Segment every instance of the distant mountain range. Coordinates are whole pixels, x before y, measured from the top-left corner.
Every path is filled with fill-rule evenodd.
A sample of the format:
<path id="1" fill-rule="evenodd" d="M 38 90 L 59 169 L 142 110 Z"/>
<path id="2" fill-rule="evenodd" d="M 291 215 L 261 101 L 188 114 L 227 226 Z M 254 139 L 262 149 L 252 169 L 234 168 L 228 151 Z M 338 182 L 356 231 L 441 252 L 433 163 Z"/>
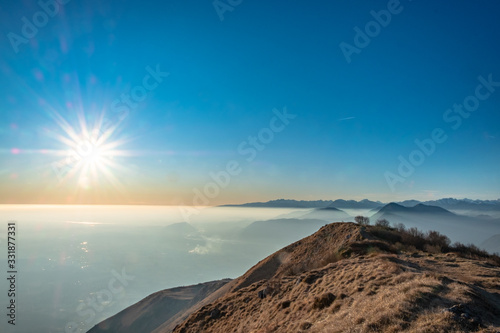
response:
<path id="1" fill-rule="evenodd" d="M 378 201 L 371 201 L 367 199 L 364 199 L 360 201 L 350 200 L 336 199 L 338 200 L 333 201 L 330 207 L 333 207 L 341 209 L 370 209 L 382 207 L 384 205 L 382 202 Z"/>
<path id="2" fill-rule="evenodd" d="M 279 199 L 266 202 L 256 202 L 237 205 L 222 205 L 225 207 L 257 207 L 280 208 L 320 208 L 333 207 L 339 209 L 373 209 L 380 208 L 387 204 L 379 201 L 372 201 L 365 199 L 360 201 L 339 199 L 335 200 L 318 200 L 310 201 L 286 199 Z M 435 206 L 450 210 L 494 211 L 500 211 L 500 199 L 494 200 L 476 200 L 468 199 L 442 198 L 444 199 L 426 201 L 410 200 L 401 201 L 396 203 L 405 207 L 414 207 L 415 205 L 422 204 L 429 206 Z"/>
<path id="3" fill-rule="evenodd" d="M 462 199 L 446 198 L 441 199 L 437 200 L 423 202 L 424 204 L 438 206 L 450 210 L 457 210 L 496 211 L 500 211 L 500 199 L 494 200 L 480 200 Z"/>
<path id="4" fill-rule="evenodd" d="M 277 200 L 273 200 L 266 202 L 257 202 L 241 204 L 237 204 L 231 205 L 232 204 L 225 205 L 220 206 L 222 207 L 258 207 L 281 208 L 323 208 L 331 205 L 334 201 L 317 200 L 311 201 L 284 199 L 279 199 Z"/>
<path id="5" fill-rule="evenodd" d="M 408 227 L 417 227 L 424 230 L 436 230 L 450 235 L 453 241 L 469 242 L 479 245 L 487 238 L 499 232 L 500 218 L 498 214 L 500 210 L 500 202 L 495 200 L 487 201 L 463 199 L 443 199 L 432 201 L 420 202 L 416 200 L 410 200 L 385 204 L 368 200 L 356 201 L 352 200 L 318 201 L 305 201 L 285 200 L 281 199 L 262 203 L 250 203 L 241 206 L 248 207 L 296 207 L 305 208 L 309 206 L 327 205 L 323 207 L 314 207 L 307 211 L 296 211 L 278 216 L 273 223 L 257 223 L 248 230 L 255 228 L 253 235 L 260 235 L 261 241 L 270 237 L 280 244 L 295 239 L 300 235 L 304 236 L 308 234 L 312 228 L 318 227 L 321 223 L 317 220 L 322 220 L 328 223 L 354 221 L 354 216 L 341 209 L 366 209 L 366 213 L 358 213 L 369 217 L 372 224 L 381 219 L 387 219 L 391 225 L 402 223 Z M 283 230 L 294 229 L 294 234 Z M 451 211 L 444 207 L 452 207 Z M 474 206 L 474 210 L 469 208 Z"/>
<path id="6" fill-rule="evenodd" d="M 265 202 L 259 202 L 231 205 L 224 205 L 221 207 L 256 207 L 279 208 L 325 208 L 330 207 L 342 209 L 368 209 L 382 207 L 384 204 L 378 201 L 376 202 L 365 199 L 360 201 L 338 199 L 334 201 L 330 200 L 316 200 L 310 201 L 286 199 L 278 199 Z"/>

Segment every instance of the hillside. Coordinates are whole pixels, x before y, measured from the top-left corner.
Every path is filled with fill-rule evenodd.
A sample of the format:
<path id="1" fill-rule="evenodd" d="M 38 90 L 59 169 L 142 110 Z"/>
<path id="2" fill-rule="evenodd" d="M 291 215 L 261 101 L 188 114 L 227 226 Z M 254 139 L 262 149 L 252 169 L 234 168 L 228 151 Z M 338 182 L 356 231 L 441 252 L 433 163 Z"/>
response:
<path id="1" fill-rule="evenodd" d="M 376 331 L 445 332 L 475 331 L 496 332 L 500 327 L 500 267 L 490 259 L 467 258 L 456 252 L 442 253 L 435 249 L 429 252 L 419 250 L 412 245 L 407 248 L 399 243 L 406 234 L 369 226 L 365 228 L 352 223 L 335 223 L 323 227 L 316 233 L 280 250 L 260 262 L 241 277 L 231 282 L 231 291 L 214 302 L 201 308 L 175 329 L 175 333 L 202 332 L 370 332 Z"/>
<path id="2" fill-rule="evenodd" d="M 497 332 L 500 328 L 500 258 L 490 256 L 476 248 L 461 245 L 450 246 L 447 237 L 435 232 L 424 234 L 414 229 L 398 229 L 369 226 L 364 227 L 353 223 L 333 223 L 322 227 L 319 231 L 276 252 L 259 262 L 240 277 L 215 288 L 198 302 L 192 301 L 174 316 L 159 302 L 155 304 L 151 296 L 122 312 L 119 322 L 126 322 L 131 327 L 140 327 L 140 332 L 166 333 L 217 332 L 398 332 Z M 109 318 L 108 325 L 99 324 L 101 330 L 89 332 L 130 332 L 125 330 L 114 330 Z M 156 329 L 136 324 L 140 317 L 140 322 L 155 321 Z M 140 304 L 150 298 L 145 307 Z"/>
<path id="3" fill-rule="evenodd" d="M 123 333 L 152 332 L 161 325 L 173 328 L 175 322 L 185 318 L 186 310 L 202 301 L 232 280 L 226 279 L 225 280 L 213 281 L 190 286 L 173 288 L 157 292 L 153 294 L 93 327 L 88 333 L 118 332 Z"/>
<path id="4" fill-rule="evenodd" d="M 500 234 L 495 234 L 497 235 L 494 235 L 485 240 L 480 246 L 491 253 L 496 253 L 500 254 Z"/>

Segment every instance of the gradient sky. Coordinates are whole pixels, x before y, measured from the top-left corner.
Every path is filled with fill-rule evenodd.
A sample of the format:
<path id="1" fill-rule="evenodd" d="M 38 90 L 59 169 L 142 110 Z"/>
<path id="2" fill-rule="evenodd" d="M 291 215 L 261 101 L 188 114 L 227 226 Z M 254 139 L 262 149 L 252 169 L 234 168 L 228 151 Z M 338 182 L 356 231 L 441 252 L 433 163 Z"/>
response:
<path id="1" fill-rule="evenodd" d="M 0 4 L 0 203 L 81 203 L 220 204 L 288 198 L 301 199 L 371 199 L 385 201 L 455 197 L 494 199 L 500 198 L 500 87 L 479 88 L 484 99 L 468 118 L 446 111 L 476 93 L 480 76 L 500 83 L 500 3 L 496 1 L 400 1 L 314 1 L 218 1 L 219 14 L 211 1 L 174 0 L 158 1 L 70 1 L 63 5 L 47 6 L 54 16 L 43 14 L 37 1 L 19 1 Z M 441 128 L 446 138 L 428 157 L 414 152 L 413 159 L 424 156 L 423 162 L 390 187 L 386 180 L 387 171 L 398 177 L 399 155 L 408 160 L 418 141 L 428 139 L 435 128 Z M 389 8 L 394 12 L 389 23 L 369 33 L 373 36 L 346 60 L 340 45 L 355 45 L 355 27 L 376 29 L 371 13 Z M 229 162 L 233 172 L 228 185 L 214 183 L 210 175 L 226 169 Z M 39 24 L 36 33 L 23 25 L 35 18 Z M 282 121 L 274 117 L 285 110 L 295 118 Z M 120 100 L 135 91 L 136 101 Z M 149 72 L 165 72 L 155 80 Z"/>

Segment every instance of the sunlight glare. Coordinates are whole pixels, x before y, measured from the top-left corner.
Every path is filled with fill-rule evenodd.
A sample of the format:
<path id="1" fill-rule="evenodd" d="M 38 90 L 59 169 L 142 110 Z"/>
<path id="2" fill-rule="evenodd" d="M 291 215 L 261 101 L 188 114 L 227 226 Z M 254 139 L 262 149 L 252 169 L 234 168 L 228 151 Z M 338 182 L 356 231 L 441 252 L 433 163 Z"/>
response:
<path id="1" fill-rule="evenodd" d="M 116 188 L 122 188 L 116 174 L 119 170 L 124 168 L 114 161 L 115 156 L 126 156 L 130 155 L 128 152 L 116 149 L 125 143 L 125 140 L 111 140 L 111 137 L 117 126 L 106 129 L 102 128 L 102 120 L 90 128 L 82 116 L 79 117 L 79 128 L 78 130 L 69 124 L 66 120 L 56 113 L 55 118 L 56 122 L 66 135 L 54 134 L 56 139 L 67 147 L 61 153 L 64 157 L 59 163 L 64 173 L 61 181 L 65 182 L 71 179 L 75 179 L 79 187 L 85 190 L 104 185 L 104 182 L 109 182 Z"/>

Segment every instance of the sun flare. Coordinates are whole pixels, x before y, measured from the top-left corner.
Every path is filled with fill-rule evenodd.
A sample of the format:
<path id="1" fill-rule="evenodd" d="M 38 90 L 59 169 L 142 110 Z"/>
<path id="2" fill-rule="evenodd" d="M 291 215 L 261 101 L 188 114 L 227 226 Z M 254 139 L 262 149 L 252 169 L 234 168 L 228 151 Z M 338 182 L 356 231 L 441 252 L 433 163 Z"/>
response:
<path id="1" fill-rule="evenodd" d="M 102 165 L 106 156 L 106 152 L 95 142 L 88 140 L 81 140 L 77 145 L 76 149 L 70 150 L 70 154 L 72 153 L 79 162 L 83 164 L 84 167 L 88 167 Z"/>
<path id="2" fill-rule="evenodd" d="M 64 131 L 64 136 L 60 133 L 54 134 L 55 139 L 66 147 L 58 154 L 64 157 L 53 164 L 54 168 L 60 181 L 65 182 L 76 181 L 76 184 L 82 189 L 87 189 L 104 186 L 110 183 L 116 188 L 120 188 L 121 185 L 117 176 L 120 171 L 123 171 L 123 167 L 115 161 L 116 157 L 130 155 L 126 152 L 117 148 L 124 144 L 126 140 L 112 139 L 113 134 L 116 130 L 116 126 L 103 127 L 102 120 L 90 128 L 83 117 L 80 117 L 78 129 L 71 125 L 64 119 L 57 114 L 56 121 L 61 129 Z"/>

